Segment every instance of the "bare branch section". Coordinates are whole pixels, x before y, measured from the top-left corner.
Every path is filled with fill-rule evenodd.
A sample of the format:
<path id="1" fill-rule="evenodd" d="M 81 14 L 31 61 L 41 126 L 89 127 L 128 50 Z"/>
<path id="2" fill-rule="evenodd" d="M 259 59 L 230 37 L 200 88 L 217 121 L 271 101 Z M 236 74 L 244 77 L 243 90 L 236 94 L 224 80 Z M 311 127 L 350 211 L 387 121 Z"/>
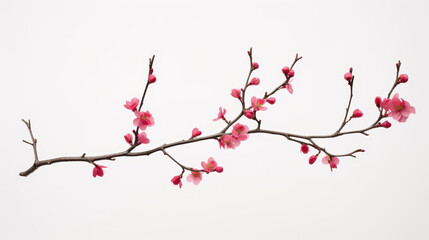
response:
<path id="1" fill-rule="evenodd" d="M 250 105 L 246 105 L 246 101 L 245 97 L 250 85 L 259 85 L 259 79 L 254 78 L 250 80 L 253 72 L 259 68 L 259 64 L 253 61 L 253 52 L 251 48 L 248 52 L 250 63 L 250 68 L 246 78 L 244 87 L 239 90 L 234 88 L 231 95 L 239 100 L 242 107 L 240 112 L 230 121 L 225 118 L 224 111 L 220 107 L 220 112 L 217 119 L 213 120 L 223 119 L 227 125 L 218 132 L 204 136 L 198 136 L 202 133 L 197 129 L 198 134 L 186 140 L 181 140 L 169 143 L 144 151 L 134 152 L 133 150 L 143 143 L 148 143 L 145 132 L 139 133 L 139 130 L 145 130 L 146 126 L 150 126 L 151 116 L 149 112 L 140 113 L 149 86 L 157 80 L 153 74 L 153 65 L 155 56 L 149 59 L 149 69 L 148 76 L 141 100 L 137 110 L 138 98 L 133 108 L 133 112 L 137 115 L 143 117 L 137 121 L 148 121 L 138 124 L 133 132 L 134 140 L 131 134 L 124 139 L 132 146 L 121 152 L 107 154 L 96 156 L 87 156 L 84 152 L 81 156 L 67 157 L 61 157 L 44 160 L 39 160 L 37 149 L 37 139 L 34 137 L 30 121 L 22 120 L 26 125 L 30 133 L 31 141 L 22 140 L 26 143 L 32 146 L 35 160 L 30 168 L 20 173 L 20 176 L 27 176 L 42 166 L 63 162 L 87 162 L 99 168 L 103 167 L 95 164 L 96 161 L 107 160 L 113 161 L 119 157 L 125 157 L 148 156 L 159 151 L 180 167 L 182 171 L 181 174 L 173 178 L 172 181 L 175 185 L 181 184 L 181 179 L 185 170 L 194 173 L 197 177 L 200 171 L 208 173 L 206 169 L 202 170 L 186 166 L 177 160 L 165 150 L 170 148 L 202 141 L 211 140 L 218 142 L 221 147 L 235 148 L 234 143 L 237 147 L 240 141 L 247 139 L 247 134 L 265 134 L 282 136 L 287 140 L 301 145 L 301 150 L 306 154 L 309 147 L 317 151 L 317 154 L 310 157 L 310 164 L 312 164 L 320 153 L 326 153 L 325 162 L 330 163 L 330 169 L 335 168 L 338 163 L 338 157 L 356 157 L 355 154 L 366 150 L 358 149 L 348 153 L 332 153 L 315 141 L 319 139 L 334 138 L 346 135 L 363 135 L 368 136 L 367 132 L 373 129 L 381 127 L 387 128 L 391 125 L 387 122 L 381 123 L 380 121 L 384 118 L 391 116 L 398 121 L 405 121 L 408 115 L 404 115 L 405 119 L 398 115 L 398 112 L 391 112 L 401 110 L 397 106 L 391 107 L 393 101 L 400 101 L 405 102 L 403 108 L 408 108 L 415 112 L 414 108 L 409 105 L 406 101 L 395 99 L 389 99 L 393 91 L 399 84 L 408 81 L 408 76 L 403 74 L 399 75 L 401 65 L 400 60 L 396 65 L 397 71 L 394 83 L 387 96 L 383 101 L 376 99 L 376 106 L 379 112 L 378 116 L 372 124 L 365 128 L 347 131 L 343 131 L 344 128 L 352 119 L 361 117 L 363 114 L 358 108 L 350 115 L 350 108 L 352 103 L 354 78 L 351 67 L 344 77 L 348 81 L 350 89 L 350 95 L 343 120 L 339 128 L 330 134 L 324 135 L 303 135 L 273 130 L 262 128 L 262 120 L 257 118 L 257 111 L 267 109 L 263 105 L 267 102 L 274 105 L 275 100 L 272 96 L 282 89 L 286 88 L 292 95 L 293 91 L 291 81 L 295 74 L 293 68 L 298 61 L 302 59 L 297 53 L 290 67 L 284 67 L 282 70 L 286 77 L 271 92 L 267 92 L 260 98 L 252 97 Z M 244 116 L 255 121 L 256 128 L 249 130 L 247 126 L 237 123 Z M 244 130 L 246 135 L 241 140 L 239 134 Z M 231 142 L 236 137 L 235 143 Z M 236 130 L 241 126 L 241 130 Z"/>

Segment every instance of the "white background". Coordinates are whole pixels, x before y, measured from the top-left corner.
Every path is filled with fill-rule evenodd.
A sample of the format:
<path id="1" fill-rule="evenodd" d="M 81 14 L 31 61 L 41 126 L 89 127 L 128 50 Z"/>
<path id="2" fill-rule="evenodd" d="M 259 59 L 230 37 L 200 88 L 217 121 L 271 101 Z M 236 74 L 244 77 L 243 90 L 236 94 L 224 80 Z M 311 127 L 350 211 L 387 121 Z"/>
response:
<path id="1" fill-rule="evenodd" d="M 218 1 L 206 4 L 201 1 L 104 1 L 0 1 L 0 100 L 1 106 L 0 239 L 339 239 L 428 239 L 429 166 L 426 150 L 427 125 L 428 49 L 428 4 L 424 1 Z M 376 96 L 386 96 L 394 80 L 396 60 L 402 60 L 402 71 L 410 76 L 409 82 L 398 87 L 397 92 L 418 111 L 404 123 L 393 121 L 390 129 L 374 129 L 368 137 L 358 135 L 319 142 L 331 152 L 339 154 L 362 148 L 367 150 L 353 158 L 341 158 L 338 168 L 331 173 L 320 157 L 314 165 L 308 165 L 308 156 L 299 152 L 299 145 L 277 136 L 253 135 L 236 150 L 219 150 L 217 142 L 211 141 L 173 148 L 168 152 L 186 165 L 196 167 L 211 156 L 225 169 L 224 173 L 205 175 L 198 187 L 185 181 L 182 190 L 169 181 L 182 170 L 159 152 L 147 157 L 121 158 L 114 162 L 99 162 L 108 167 L 103 178 L 92 178 L 92 165 L 85 163 L 63 163 L 42 167 L 25 179 L 17 174 L 32 165 L 32 149 L 20 140 L 29 140 L 28 132 L 20 118 L 32 119 L 41 159 L 63 156 L 94 155 L 122 151 L 127 147 L 122 136 L 132 130 L 133 114 L 122 106 L 126 100 L 141 96 L 147 72 L 148 58 L 156 54 L 154 68 L 158 81 L 149 89 L 144 108 L 154 115 L 156 125 L 146 130 L 152 143 L 139 149 L 150 148 L 189 137 L 192 129 L 197 126 L 205 134 L 215 133 L 225 126 L 221 121 L 213 122 L 221 105 L 227 109 L 226 118 L 234 118 L 240 109 L 238 101 L 230 96 L 230 89 L 243 87 L 248 70 L 247 49 L 254 48 L 254 58 L 261 66 L 254 74 L 262 80 L 260 86 L 249 88 L 248 96 L 260 96 L 283 81 L 281 67 L 291 64 L 296 53 L 305 57 L 296 65 L 293 96 L 284 90 L 276 95 L 278 102 L 260 115 L 263 128 L 305 134 L 331 134 L 342 121 L 348 97 L 348 88 L 343 76 L 350 66 L 354 66 L 355 92 L 352 108 L 360 108 L 365 114 L 363 118 L 352 121 L 345 129 L 365 128 L 378 116 L 373 101 Z M 253 122 L 242 120 L 244 124 L 255 127 Z"/>

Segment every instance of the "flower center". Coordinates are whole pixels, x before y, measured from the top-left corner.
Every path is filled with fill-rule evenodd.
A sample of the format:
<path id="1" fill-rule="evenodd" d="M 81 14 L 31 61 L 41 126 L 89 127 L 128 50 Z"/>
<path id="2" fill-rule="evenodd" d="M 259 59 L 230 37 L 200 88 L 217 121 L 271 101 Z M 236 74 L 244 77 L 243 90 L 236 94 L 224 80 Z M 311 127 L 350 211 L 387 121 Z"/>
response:
<path id="1" fill-rule="evenodd" d="M 192 172 L 192 174 L 194 177 L 198 177 L 199 176 L 199 172 Z"/>
<path id="2" fill-rule="evenodd" d="M 402 105 L 396 105 L 395 107 L 396 111 L 400 111 L 404 109 L 405 107 Z"/>
<path id="3" fill-rule="evenodd" d="M 214 164 L 210 163 L 206 165 L 207 169 L 210 169 L 210 171 L 213 167 L 213 165 Z"/>

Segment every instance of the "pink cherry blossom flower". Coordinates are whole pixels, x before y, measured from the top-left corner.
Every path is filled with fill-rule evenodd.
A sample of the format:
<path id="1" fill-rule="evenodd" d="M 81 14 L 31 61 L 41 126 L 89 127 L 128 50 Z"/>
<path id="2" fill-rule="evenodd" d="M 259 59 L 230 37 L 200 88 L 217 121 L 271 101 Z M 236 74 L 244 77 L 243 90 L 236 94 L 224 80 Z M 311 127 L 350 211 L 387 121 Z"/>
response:
<path id="1" fill-rule="evenodd" d="M 259 68 L 259 64 L 257 62 L 253 62 L 252 64 L 252 68 L 255 70 Z"/>
<path id="2" fill-rule="evenodd" d="M 104 176 L 103 168 L 107 168 L 106 166 L 98 165 L 94 163 L 93 162 L 94 167 L 93 172 L 93 177 L 99 176 L 102 177 Z"/>
<path id="3" fill-rule="evenodd" d="M 301 147 L 301 152 L 305 154 L 307 154 L 309 152 L 309 148 L 308 145 L 304 144 L 302 144 Z"/>
<path id="4" fill-rule="evenodd" d="M 406 83 L 408 80 L 408 75 L 406 74 L 401 74 L 399 77 L 399 83 Z"/>
<path id="5" fill-rule="evenodd" d="M 222 173 L 223 171 L 223 167 L 218 166 L 218 168 L 217 166 L 214 170 L 219 173 Z"/>
<path id="6" fill-rule="evenodd" d="M 288 74 L 290 70 L 289 67 L 286 66 L 282 68 L 282 71 L 284 75 L 287 75 Z"/>
<path id="7" fill-rule="evenodd" d="M 147 138 L 147 134 L 144 132 L 142 132 L 138 134 L 138 140 L 140 144 L 147 144 L 151 141 Z"/>
<path id="8" fill-rule="evenodd" d="M 314 163 L 317 159 L 317 155 L 312 155 L 309 159 L 309 163 L 310 165 Z"/>
<path id="9" fill-rule="evenodd" d="M 254 118 L 254 112 L 252 110 L 248 109 L 249 110 L 246 110 L 244 114 L 247 118 L 252 119 Z"/>
<path id="10" fill-rule="evenodd" d="M 376 100 L 374 101 L 377 107 L 379 108 L 381 105 L 382 100 L 380 96 L 378 96 L 374 99 Z"/>
<path id="11" fill-rule="evenodd" d="M 237 139 L 237 140 L 242 141 L 246 140 L 248 137 L 248 133 L 249 129 L 248 126 L 238 123 L 234 125 L 232 132 L 232 136 Z"/>
<path id="12" fill-rule="evenodd" d="M 286 88 L 289 92 L 291 94 L 293 94 L 294 91 L 291 83 L 293 80 L 294 79 L 290 79 L 287 84 L 282 87 L 282 88 Z"/>
<path id="13" fill-rule="evenodd" d="M 260 79 L 256 77 L 254 78 L 252 78 L 249 84 L 249 86 L 252 85 L 256 85 L 254 86 L 259 85 L 260 81 Z"/>
<path id="14" fill-rule="evenodd" d="M 322 160 L 322 163 L 325 164 L 330 164 L 331 168 L 337 168 L 337 166 L 339 163 L 339 159 L 336 157 L 330 157 L 326 155 Z"/>
<path id="15" fill-rule="evenodd" d="M 223 135 L 218 139 L 220 147 L 225 149 L 225 145 L 227 149 L 234 149 L 241 144 L 239 140 L 235 138 L 230 135 Z"/>
<path id="16" fill-rule="evenodd" d="M 132 146 L 133 144 L 133 136 L 129 133 L 124 136 L 126 142 Z"/>
<path id="17" fill-rule="evenodd" d="M 232 89 L 231 92 L 231 94 L 233 97 L 238 99 L 241 100 L 241 91 L 238 89 Z"/>
<path id="18" fill-rule="evenodd" d="M 202 179 L 202 175 L 201 172 L 197 171 L 191 171 L 191 174 L 187 176 L 187 180 L 188 182 L 192 182 L 196 185 L 198 185 Z M 197 169 L 192 169 L 195 170 Z"/>
<path id="19" fill-rule="evenodd" d="M 124 106 L 125 108 L 130 110 L 134 112 L 135 111 L 137 110 L 137 107 L 139 103 L 139 99 L 138 98 L 134 98 L 130 101 L 126 101 L 126 104 Z"/>
<path id="20" fill-rule="evenodd" d="M 174 176 L 171 180 L 171 182 L 175 185 L 179 185 L 179 189 L 180 188 L 182 187 L 182 183 L 181 180 L 182 176 L 180 175 L 176 175 L 178 176 Z"/>
<path id="21" fill-rule="evenodd" d="M 195 128 L 192 130 L 192 134 L 191 138 L 194 138 L 199 136 L 203 133 L 197 128 Z"/>
<path id="22" fill-rule="evenodd" d="M 405 122 L 411 113 L 415 114 L 415 108 L 408 103 L 408 102 L 404 100 L 399 98 L 399 94 L 397 92 L 391 100 L 387 103 L 387 106 L 390 111 L 391 112 L 387 115 L 400 122 Z"/>
<path id="23" fill-rule="evenodd" d="M 217 118 L 213 119 L 213 121 L 216 121 L 220 119 L 225 119 L 224 114 L 225 116 L 226 110 L 227 109 L 222 109 L 222 107 L 219 107 L 219 112 Z"/>
<path id="24" fill-rule="evenodd" d="M 150 74 L 148 78 L 149 83 L 151 83 L 151 84 L 156 82 L 156 76 L 151 74 Z"/>
<path id="25" fill-rule="evenodd" d="M 294 70 L 289 70 L 288 74 L 287 72 L 287 77 L 290 78 L 294 77 L 295 74 Z"/>
<path id="26" fill-rule="evenodd" d="M 272 97 L 271 97 L 266 100 L 269 104 L 273 105 L 271 104 L 274 104 L 276 102 L 276 98 Z"/>
<path id="27" fill-rule="evenodd" d="M 349 83 L 350 81 L 353 77 L 352 73 L 348 72 L 344 74 L 344 79 L 348 81 Z"/>
<path id="28" fill-rule="evenodd" d="M 152 115 L 151 115 L 149 111 L 143 112 L 136 111 L 134 112 L 136 117 L 133 122 L 134 126 L 138 126 L 141 130 L 145 130 L 147 126 L 153 126 L 154 124 L 154 119 Z"/>
<path id="29" fill-rule="evenodd" d="M 205 172 L 206 171 L 207 173 L 212 172 L 213 172 L 217 166 L 217 164 L 213 157 L 210 157 L 207 162 L 207 163 L 203 161 L 202 160 L 201 164 Z"/>
<path id="30" fill-rule="evenodd" d="M 265 103 L 265 99 L 255 98 L 257 97 L 252 97 L 251 99 L 251 103 L 252 107 L 254 110 L 255 111 L 259 111 L 259 110 L 263 111 L 267 109 L 267 107 L 263 107 L 263 106 Z"/>
<path id="31" fill-rule="evenodd" d="M 353 112 L 353 113 L 352 117 L 355 118 L 359 118 L 363 116 L 363 112 L 361 110 L 357 109 L 356 108 Z"/>

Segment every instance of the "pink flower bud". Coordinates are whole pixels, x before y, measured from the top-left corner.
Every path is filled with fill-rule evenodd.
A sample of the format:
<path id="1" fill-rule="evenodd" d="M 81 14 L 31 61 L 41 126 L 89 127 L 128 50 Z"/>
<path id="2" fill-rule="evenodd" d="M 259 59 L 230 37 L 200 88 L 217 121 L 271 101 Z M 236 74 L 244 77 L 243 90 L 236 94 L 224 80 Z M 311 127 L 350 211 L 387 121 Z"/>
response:
<path id="1" fill-rule="evenodd" d="M 283 74 L 287 75 L 288 74 L 290 70 L 289 67 L 286 66 L 283 68 L 282 69 Z"/>
<path id="2" fill-rule="evenodd" d="M 126 104 L 124 106 L 125 108 L 133 111 L 133 112 L 137 110 L 137 107 L 139 103 L 139 99 L 138 98 L 134 98 L 130 101 L 126 101 Z"/>
<path id="3" fill-rule="evenodd" d="M 257 62 L 253 62 L 252 65 L 253 69 L 255 70 L 259 68 L 259 64 Z"/>
<path id="4" fill-rule="evenodd" d="M 294 73 L 295 75 L 294 70 L 290 70 L 287 75 L 290 79 L 291 78 L 294 77 Z"/>
<path id="5" fill-rule="evenodd" d="M 353 77 L 353 75 L 349 72 L 348 72 L 344 75 L 344 79 L 348 81 L 350 81 Z"/>
<path id="6" fill-rule="evenodd" d="M 391 123 L 388 121 L 386 121 L 382 123 L 381 126 L 385 128 L 390 128 L 391 127 Z"/>
<path id="7" fill-rule="evenodd" d="M 353 112 L 353 113 L 352 117 L 355 118 L 359 118 L 363 116 L 363 112 L 361 110 L 357 109 L 356 108 Z"/>
<path id="8" fill-rule="evenodd" d="M 152 74 L 154 70 L 153 69 L 152 67 L 149 72 L 149 74 Z"/>
<path id="9" fill-rule="evenodd" d="M 274 104 L 276 101 L 277 100 L 273 97 L 271 97 L 267 99 L 267 102 L 270 104 Z"/>
<path id="10" fill-rule="evenodd" d="M 133 136 L 129 133 L 124 136 L 126 142 L 132 146 L 133 144 L 132 140 L 133 142 Z"/>
<path id="11" fill-rule="evenodd" d="M 241 91 L 238 89 L 232 89 L 231 92 L 231 94 L 233 97 L 238 99 L 241 100 Z"/>
<path id="12" fill-rule="evenodd" d="M 246 110 L 244 114 L 247 118 L 252 119 L 254 118 L 254 112 L 252 110 L 248 109 L 249 110 Z"/>
<path id="13" fill-rule="evenodd" d="M 214 170 L 219 173 L 222 173 L 223 171 L 223 167 L 219 167 L 219 166 L 214 169 Z"/>
<path id="14" fill-rule="evenodd" d="M 309 163 L 310 165 L 314 163 L 317 159 L 317 155 L 312 155 L 309 159 Z"/>
<path id="15" fill-rule="evenodd" d="M 402 83 L 406 83 L 408 80 L 408 75 L 406 74 L 401 74 L 399 77 L 399 82 Z"/>
<path id="16" fill-rule="evenodd" d="M 98 165 L 94 163 L 93 162 L 94 167 L 93 172 L 93 177 L 97 177 L 98 176 L 103 177 L 104 175 L 104 173 L 103 168 L 107 168 L 106 166 Z"/>
<path id="17" fill-rule="evenodd" d="M 144 132 L 142 132 L 138 134 L 138 140 L 140 144 L 147 144 L 151 141 L 147 138 L 147 134 Z"/>
<path id="18" fill-rule="evenodd" d="M 381 105 L 382 100 L 380 96 L 377 96 L 375 99 L 375 103 L 377 107 L 380 107 Z"/>
<path id="19" fill-rule="evenodd" d="M 176 176 L 174 176 L 171 180 L 171 182 L 175 185 L 179 185 L 179 189 L 180 188 L 182 187 L 182 183 L 181 180 L 182 176 L 180 175 Z"/>
<path id="20" fill-rule="evenodd" d="M 307 154 L 309 152 L 309 148 L 308 145 L 304 144 L 302 144 L 301 147 L 301 152 L 305 154 Z"/>
<path id="21" fill-rule="evenodd" d="M 259 85 L 260 81 L 260 79 L 256 77 L 254 78 L 252 78 L 249 84 L 250 85 Z"/>
<path id="22" fill-rule="evenodd" d="M 192 137 L 190 138 L 194 138 L 199 136 L 203 133 L 197 128 L 194 128 L 192 131 Z"/>
<path id="23" fill-rule="evenodd" d="M 150 74 L 148 78 L 149 83 L 153 83 L 156 82 L 156 76 L 151 74 Z"/>
<path id="24" fill-rule="evenodd" d="M 350 74 L 351 73 L 353 72 L 353 68 L 351 66 L 349 69 Z"/>

